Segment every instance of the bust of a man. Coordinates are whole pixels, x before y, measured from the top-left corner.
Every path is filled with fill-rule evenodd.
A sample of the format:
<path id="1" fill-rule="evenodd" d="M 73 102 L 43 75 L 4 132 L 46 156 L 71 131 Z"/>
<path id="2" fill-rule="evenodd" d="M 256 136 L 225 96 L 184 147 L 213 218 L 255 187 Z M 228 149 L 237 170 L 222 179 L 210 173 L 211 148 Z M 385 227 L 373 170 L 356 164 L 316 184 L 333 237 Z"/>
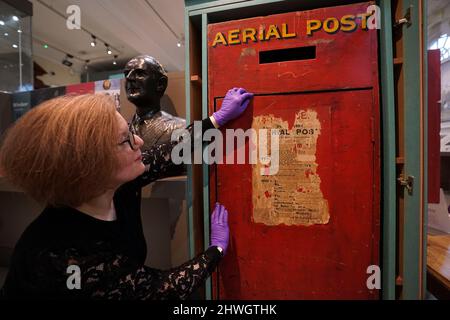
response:
<path id="1" fill-rule="evenodd" d="M 167 75 L 162 65 L 153 57 L 146 55 L 141 55 L 132 59 L 126 64 L 124 72 L 126 80 L 125 87 L 128 100 L 136 106 L 136 113 L 132 120 L 131 125 L 135 133 L 141 137 L 144 141 L 143 150 L 149 149 L 154 146 L 160 144 L 170 142 L 172 133 L 176 129 L 186 128 L 186 123 L 184 119 L 169 114 L 161 110 L 161 105 L 160 101 L 167 87 L 168 81 Z"/>

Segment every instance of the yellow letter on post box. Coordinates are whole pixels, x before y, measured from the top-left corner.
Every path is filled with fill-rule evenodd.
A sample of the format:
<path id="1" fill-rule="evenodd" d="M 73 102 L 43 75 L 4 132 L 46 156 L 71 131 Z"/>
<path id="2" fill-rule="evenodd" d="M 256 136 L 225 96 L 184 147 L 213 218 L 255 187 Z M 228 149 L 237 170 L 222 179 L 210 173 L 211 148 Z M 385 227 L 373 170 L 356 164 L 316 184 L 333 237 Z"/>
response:
<path id="1" fill-rule="evenodd" d="M 295 33 L 290 33 L 289 35 L 287 25 L 288 24 L 284 23 L 282 25 L 282 38 L 289 38 L 296 37 L 296 33 L 294 32 Z"/>
<path id="2" fill-rule="evenodd" d="M 336 18 L 332 17 L 330 18 L 328 18 L 324 21 L 323 26 L 324 31 L 331 34 L 336 32 L 339 28 L 340 26 L 339 22 Z M 332 25 L 332 27 L 329 26 L 331 21 Z"/>
<path id="3" fill-rule="evenodd" d="M 221 32 L 218 32 L 216 35 L 212 45 L 212 47 L 215 47 L 216 45 L 222 43 L 220 44 L 227 45 L 227 43 L 225 38 Z"/>
<path id="4" fill-rule="evenodd" d="M 321 29 L 322 24 L 320 20 L 307 20 L 307 34 L 308 36 L 312 35 L 313 30 L 314 31 L 317 31 Z"/>
<path id="5" fill-rule="evenodd" d="M 341 19 L 341 31 L 347 32 L 351 32 L 355 30 L 357 26 L 355 21 L 355 16 L 353 15 L 344 15 Z"/>
<path id="6" fill-rule="evenodd" d="M 251 41 L 256 42 L 256 29 L 252 28 L 245 28 L 247 29 L 243 29 L 242 34 L 242 41 L 243 43 L 247 43 L 248 39 L 253 40 Z"/>
<path id="7" fill-rule="evenodd" d="M 371 13 L 363 13 L 361 14 L 357 14 L 357 17 L 360 18 L 361 18 L 361 27 L 363 30 L 367 30 L 367 18 L 373 14 Z"/>
<path id="8" fill-rule="evenodd" d="M 281 37 L 279 33 L 278 29 L 276 25 L 271 25 L 270 24 L 269 29 L 266 35 L 265 40 L 270 40 L 271 37 L 275 37 L 276 39 L 280 39 Z"/>
<path id="9" fill-rule="evenodd" d="M 240 30 L 238 29 L 233 29 L 235 30 L 230 30 L 228 33 L 228 43 L 229 45 L 236 44 L 240 44 L 239 34 Z"/>

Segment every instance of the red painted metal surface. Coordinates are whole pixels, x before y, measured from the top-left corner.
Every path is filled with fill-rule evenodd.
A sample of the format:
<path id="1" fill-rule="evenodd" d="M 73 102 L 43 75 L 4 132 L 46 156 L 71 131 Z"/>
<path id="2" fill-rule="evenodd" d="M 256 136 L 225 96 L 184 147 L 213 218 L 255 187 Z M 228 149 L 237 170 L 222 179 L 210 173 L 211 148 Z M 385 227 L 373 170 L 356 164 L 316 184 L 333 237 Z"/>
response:
<path id="1" fill-rule="evenodd" d="M 428 50 L 428 203 L 439 203 L 440 193 L 440 135 L 441 113 L 441 103 L 440 105 L 441 96 L 440 49 Z"/>
<path id="2" fill-rule="evenodd" d="M 230 248 L 213 280 L 214 298 L 228 299 L 377 299 L 380 291 L 367 289 L 367 266 L 379 264 L 380 208 L 380 192 L 379 113 L 376 30 L 363 30 L 359 28 L 352 32 L 339 32 L 329 34 L 322 30 L 305 37 L 307 19 L 321 20 L 366 12 L 369 3 L 359 4 L 254 18 L 209 25 L 208 34 L 209 47 L 208 52 L 209 93 L 210 111 L 220 106 L 221 98 L 230 87 L 241 86 L 256 94 L 254 99 L 242 117 L 228 124 L 226 128 L 250 128 L 255 116 L 271 114 L 288 121 L 291 128 L 296 111 L 309 109 L 317 112 L 321 127 L 316 150 L 317 173 L 321 179 L 320 189 L 329 206 L 330 219 L 327 224 L 307 226 L 266 225 L 252 221 L 252 166 L 248 164 L 220 164 L 210 167 L 210 200 L 222 202 L 228 209 L 231 233 Z M 267 27 L 274 24 L 280 25 L 287 23 L 289 33 L 296 32 L 296 37 L 230 45 L 211 45 L 218 33 L 238 29 Z M 305 60 L 259 64 L 259 52 L 263 51 L 316 45 L 316 58 Z"/>
<path id="3" fill-rule="evenodd" d="M 68 85 L 66 88 L 66 94 L 72 94 L 76 95 L 81 94 L 89 94 L 94 93 L 95 89 L 95 83 L 93 82 L 89 82 L 85 83 L 71 85 Z"/>

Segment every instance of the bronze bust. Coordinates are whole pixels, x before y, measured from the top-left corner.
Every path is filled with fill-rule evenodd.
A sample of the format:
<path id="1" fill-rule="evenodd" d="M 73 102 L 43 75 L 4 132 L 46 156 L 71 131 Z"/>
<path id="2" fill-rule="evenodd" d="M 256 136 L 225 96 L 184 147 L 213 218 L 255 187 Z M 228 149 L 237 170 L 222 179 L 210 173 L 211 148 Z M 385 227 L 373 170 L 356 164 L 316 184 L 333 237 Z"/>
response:
<path id="1" fill-rule="evenodd" d="M 128 100 L 136 106 L 136 113 L 131 122 L 131 129 L 144 140 L 143 150 L 147 150 L 156 145 L 170 142 L 172 133 L 176 129 L 186 128 L 185 119 L 179 118 L 161 110 L 161 106 L 160 101 L 163 96 L 168 84 L 168 79 L 167 74 L 162 65 L 153 57 L 146 55 L 140 55 L 130 60 L 126 65 L 124 71 L 126 80 L 125 87 Z"/>

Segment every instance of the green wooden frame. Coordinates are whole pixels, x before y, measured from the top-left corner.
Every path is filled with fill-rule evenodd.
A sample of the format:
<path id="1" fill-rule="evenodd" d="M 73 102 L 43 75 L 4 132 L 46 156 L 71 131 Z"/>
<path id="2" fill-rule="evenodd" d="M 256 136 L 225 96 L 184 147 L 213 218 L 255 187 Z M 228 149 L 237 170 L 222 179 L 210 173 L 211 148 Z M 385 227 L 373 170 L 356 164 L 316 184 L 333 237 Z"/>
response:
<path id="1" fill-rule="evenodd" d="M 383 232 L 382 237 L 382 298 L 386 300 L 395 300 L 396 249 L 396 148 L 395 115 L 394 77 L 392 39 L 391 12 L 391 0 L 382 0 L 378 2 L 381 10 L 380 49 L 380 67 L 381 95 L 382 137 L 382 206 L 383 210 L 382 217 L 382 228 Z"/>
<path id="2" fill-rule="evenodd" d="M 381 253 L 382 287 L 382 299 L 395 299 L 396 234 L 396 155 L 395 100 L 394 93 L 392 33 L 391 0 L 378 0 L 377 3 L 381 10 L 380 51 L 380 77 L 382 128 L 382 188 L 381 192 L 382 202 L 382 249 Z M 208 112 L 207 103 L 207 27 L 210 16 L 219 13 L 229 13 L 229 20 L 235 19 L 236 9 L 248 9 L 253 10 L 255 16 L 266 14 L 268 6 L 283 2 L 283 8 L 288 4 L 292 5 L 294 1 L 278 0 L 255 0 L 251 1 L 237 0 L 185 0 L 186 6 L 185 12 L 186 66 L 186 97 L 187 119 L 190 124 L 190 96 L 189 41 L 189 23 L 193 18 L 200 22 L 202 45 L 202 113 L 205 118 Z M 407 218 L 405 224 L 405 273 L 404 286 L 405 298 L 418 298 L 418 273 L 413 266 L 417 266 L 419 255 L 416 250 L 420 236 L 417 211 L 417 191 L 415 196 L 407 201 Z M 209 188 L 208 165 L 203 165 L 203 202 L 205 249 L 209 244 Z M 192 189 L 192 171 L 188 169 L 187 201 L 189 218 L 190 248 L 191 258 L 195 254 L 193 246 L 194 240 L 193 230 Z M 418 49 L 416 54 L 412 53 L 405 57 L 405 64 L 409 69 L 405 79 L 418 79 Z M 417 146 L 409 143 L 407 156 L 414 160 L 406 166 L 418 178 L 420 171 L 417 154 L 418 150 Z M 419 99 L 419 89 L 414 82 L 409 89 L 405 84 L 406 105 L 417 106 Z M 348 4 L 348 1 L 318 0 L 313 2 L 315 7 L 322 6 L 326 3 L 331 5 Z M 408 46 L 407 51 L 417 49 L 418 43 L 413 41 L 410 37 L 405 38 Z M 209 281 L 206 288 L 206 298 L 211 300 L 211 282 Z M 407 119 L 417 124 L 417 116 L 409 115 Z M 410 30 L 410 34 L 417 34 L 419 30 L 417 25 Z M 297 7 L 308 2 L 311 6 L 310 1 L 296 1 Z M 410 2 L 417 6 L 418 0 L 405 0 Z M 405 134 L 410 134 L 414 138 L 415 134 L 409 131 Z M 422 247 L 426 248 L 426 236 Z M 426 270 L 426 262 L 422 270 Z M 413 126 L 407 125 L 412 130 Z M 426 174 L 424 180 L 426 184 Z"/>
<path id="3" fill-rule="evenodd" d="M 427 158 L 427 146 L 426 99 L 426 89 L 424 97 L 420 96 L 421 89 L 420 80 L 422 73 L 420 61 L 422 55 L 426 63 L 426 51 L 421 53 L 420 34 L 420 21 L 426 21 L 425 9 L 421 18 L 419 14 L 420 0 L 403 0 L 403 13 L 406 13 L 407 8 L 411 7 L 411 25 L 403 28 L 403 61 L 404 75 L 405 133 L 405 174 L 415 176 L 414 190 L 413 194 L 404 193 L 405 205 L 404 240 L 403 283 L 403 299 L 419 299 L 423 298 L 426 286 L 426 219 L 422 219 L 421 210 L 426 218 L 427 209 L 427 174 L 426 170 Z M 423 145 L 420 147 L 421 131 L 421 125 L 423 129 Z M 421 121 L 421 103 L 423 107 L 423 121 Z M 421 195 L 423 195 L 423 206 L 421 209 Z M 422 288 L 420 284 L 421 273 L 423 284 Z M 416 250 L 423 245 L 423 251 Z M 427 81 L 425 76 L 422 80 Z M 423 87 L 426 88 L 426 82 Z M 424 158 L 420 159 L 423 154 Z"/>

